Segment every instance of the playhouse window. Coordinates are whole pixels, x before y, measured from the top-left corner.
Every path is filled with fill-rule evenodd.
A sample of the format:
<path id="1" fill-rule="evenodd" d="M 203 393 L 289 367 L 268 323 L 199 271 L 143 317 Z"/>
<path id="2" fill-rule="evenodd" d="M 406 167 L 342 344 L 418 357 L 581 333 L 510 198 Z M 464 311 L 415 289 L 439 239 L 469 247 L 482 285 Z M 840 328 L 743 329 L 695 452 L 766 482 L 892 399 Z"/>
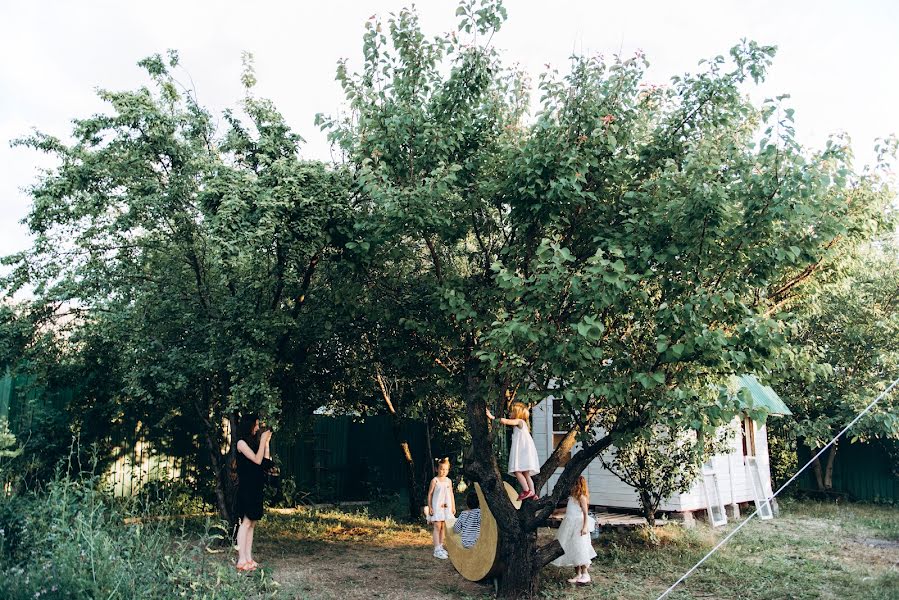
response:
<path id="1" fill-rule="evenodd" d="M 553 450 L 566 435 L 570 429 L 571 425 L 571 419 L 569 415 L 558 412 L 556 412 L 555 403 L 553 407 L 552 423 L 553 437 Z M 571 452 L 569 451 L 562 456 L 559 463 L 559 468 L 564 467 L 571 457 Z"/>
<path id="2" fill-rule="evenodd" d="M 742 436 L 742 448 L 744 457 L 752 457 L 756 456 L 755 439 L 755 431 L 754 424 L 751 418 L 747 416 L 743 417 L 741 430 Z"/>

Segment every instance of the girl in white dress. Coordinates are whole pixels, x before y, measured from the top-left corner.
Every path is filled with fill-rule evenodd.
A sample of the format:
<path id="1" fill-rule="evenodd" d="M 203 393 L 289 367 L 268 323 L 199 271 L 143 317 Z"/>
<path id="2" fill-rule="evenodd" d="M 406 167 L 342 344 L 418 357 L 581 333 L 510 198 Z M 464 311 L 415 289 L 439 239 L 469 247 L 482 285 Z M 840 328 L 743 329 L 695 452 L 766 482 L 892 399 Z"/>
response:
<path id="1" fill-rule="evenodd" d="M 515 475 L 522 487 L 522 491 L 517 499 L 522 500 L 529 498 L 538 499 L 531 476 L 539 473 L 540 465 L 536 447 L 528 428 L 529 412 L 527 406 L 520 402 L 513 402 L 510 407 L 510 419 L 500 418 L 501 424 L 514 427 L 513 432 L 508 464 L 508 472 Z M 488 408 L 486 412 L 488 418 L 495 419 Z"/>
<path id="2" fill-rule="evenodd" d="M 429 520 L 433 525 L 434 558 L 447 559 L 448 555 L 444 547 L 447 521 L 454 521 L 456 508 L 452 486 L 452 482 L 448 477 L 450 465 L 448 457 L 438 461 L 437 474 L 431 481 L 428 494 Z"/>
<path id="3" fill-rule="evenodd" d="M 585 478 L 581 475 L 572 487 L 566 508 L 565 516 L 557 532 L 557 538 L 565 553 L 551 564 L 561 567 L 572 566 L 576 569 L 575 577 L 567 580 L 571 583 L 582 584 L 589 584 L 591 580 L 587 570 L 596 554 L 592 546 L 590 533 L 595 527 L 595 520 L 588 515 L 589 492 Z"/>

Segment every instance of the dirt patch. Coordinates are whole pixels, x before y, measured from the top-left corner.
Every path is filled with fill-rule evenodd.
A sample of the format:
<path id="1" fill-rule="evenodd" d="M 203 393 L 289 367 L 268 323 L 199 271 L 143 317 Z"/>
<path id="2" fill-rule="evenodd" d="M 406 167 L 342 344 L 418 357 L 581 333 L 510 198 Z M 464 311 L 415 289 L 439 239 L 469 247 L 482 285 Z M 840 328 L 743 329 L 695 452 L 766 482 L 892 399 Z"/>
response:
<path id="1" fill-rule="evenodd" d="M 338 541 L 307 540 L 297 537 L 288 540 L 283 534 L 276 539 L 259 539 L 257 546 L 258 559 L 271 567 L 274 579 L 279 582 L 289 597 L 308 598 L 316 600 L 377 598 L 389 600 L 396 599 L 452 599 L 482 597 L 493 591 L 492 586 L 469 582 L 458 575 L 448 560 L 440 560 L 433 557 L 430 536 L 427 532 L 397 535 L 388 543 L 374 541 L 358 528 L 351 528 L 343 531 L 328 531 L 329 538 L 345 538 Z"/>
<path id="2" fill-rule="evenodd" d="M 892 549 L 899 550 L 899 541 L 895 541 L 872 538 L 864 538 L 855 541 L 868 547 L 873 548 Z"/>
<path id="3" fill-rule="evenodd" d="M 866 566 L 871 569 L 886 568 L 886 569 L 899 567 L 899 542 L 874 538 L 858 538 L 845 541 L 847 542 L 841 545 L 843 555 L 857 564 Z"/>

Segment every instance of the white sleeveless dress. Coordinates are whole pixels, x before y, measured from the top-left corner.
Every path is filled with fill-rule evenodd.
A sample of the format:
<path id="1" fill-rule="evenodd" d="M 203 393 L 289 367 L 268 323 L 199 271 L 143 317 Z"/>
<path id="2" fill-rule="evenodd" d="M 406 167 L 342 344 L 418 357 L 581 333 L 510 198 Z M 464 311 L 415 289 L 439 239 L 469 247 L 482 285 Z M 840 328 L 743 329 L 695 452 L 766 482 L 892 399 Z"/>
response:
<path id="1" fill-rule="evenodd" d="M 590 532 L 586 535 L 581 535 L 581 530 L 583 526 L 583 513 L 579 504 L 573 497 L 569 496 L 565 516 L 557 532 L 556 537 L 565 553 L 551 563 L 555 566 L 566 567 L 589 565 L 593 558 L 597 555 L 592 545 Z M 587 522 L 588 531 L 592 531 L 595 527 L 595 520 L 588 515 Z"/>
<path id="2" fill-rule="evenodd" d="M 536 446 L 527 426 L 526 422 L 513 428 L 511 447 L 509 452 L 508 469 L 508 473 L 525 472 L 532 476 L 539 473 L 540 465 Z"/>
<path id="3" fill-rule="evenodd" d="M 443 482 L 437 479 L 432 495 L 431 514 L 429 519 L 431 522 L 442 521 L 455 520 L 452 510 L 453 503 L 451 498 L 452 490 L 452 481 L 448 478 Z M 448 504 L 444 508 L 442 504 Z"/>

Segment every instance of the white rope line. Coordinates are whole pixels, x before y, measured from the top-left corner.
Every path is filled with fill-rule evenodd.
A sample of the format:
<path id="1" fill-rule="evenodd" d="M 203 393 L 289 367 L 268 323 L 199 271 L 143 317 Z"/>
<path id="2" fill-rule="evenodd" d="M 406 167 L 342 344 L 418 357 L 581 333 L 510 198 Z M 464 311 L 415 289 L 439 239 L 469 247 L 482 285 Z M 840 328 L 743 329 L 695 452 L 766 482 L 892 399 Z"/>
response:
<path id="1" fill-rule="evenodd" d="M 826 445 L 769 498 L 764 501 L 768 504 L 791 483 L 858 421 L 899 383 L 898 377 L 874 400 L 847 425 Z M 699 561 L 656 599 L 662 600 L 681 583 L 685 580 L 747 523 L 758 514 L 759 510 L 757 509 L 751 514 L 717 544 Z"/>

